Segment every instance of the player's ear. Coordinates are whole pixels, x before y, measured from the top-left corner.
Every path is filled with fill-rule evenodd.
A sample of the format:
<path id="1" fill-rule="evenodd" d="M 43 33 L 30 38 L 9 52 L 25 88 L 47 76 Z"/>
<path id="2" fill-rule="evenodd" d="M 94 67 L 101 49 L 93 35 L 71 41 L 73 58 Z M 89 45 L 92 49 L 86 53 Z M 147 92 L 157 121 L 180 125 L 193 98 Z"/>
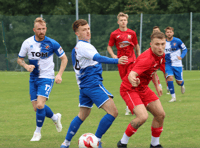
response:
<path id="1" fill-rule="evenodd" d="M 75 34 L 78 36 L 79 36 L 79 34 L 76 30 Z"/>
<path id="2" fill-rule="evenodd" d="M 35 28 L 33 28 L 34 33 L 35 32 Z"/>

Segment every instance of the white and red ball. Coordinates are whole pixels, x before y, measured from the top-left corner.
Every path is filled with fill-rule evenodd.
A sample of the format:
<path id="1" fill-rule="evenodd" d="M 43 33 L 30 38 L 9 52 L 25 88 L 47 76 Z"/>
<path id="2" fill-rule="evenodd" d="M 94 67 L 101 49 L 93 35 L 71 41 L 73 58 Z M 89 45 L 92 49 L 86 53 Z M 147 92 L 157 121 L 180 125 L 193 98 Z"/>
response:
<path id="1" fill-rule="evenodd" d="M 86 133 L 84 134 L 79 138 L 78 143 L 79 148 L 98 148 L 99 144 L 98 139 L 94 134 L 90 133 Z"/>

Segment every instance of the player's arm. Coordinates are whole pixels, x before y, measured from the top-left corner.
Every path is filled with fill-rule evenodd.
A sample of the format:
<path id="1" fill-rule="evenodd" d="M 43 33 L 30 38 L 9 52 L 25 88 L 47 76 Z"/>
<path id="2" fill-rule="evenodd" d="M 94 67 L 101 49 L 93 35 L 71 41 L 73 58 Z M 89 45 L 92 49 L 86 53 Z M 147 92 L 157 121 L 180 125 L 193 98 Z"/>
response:
<path id="1" fill-rule="evenodd" d="M 156 72 L 155 72 L 152 77 L 154 84 L 156 88 L 156 90 L 158 94 L 159 98 L 162 94 L 162 89 L 159 85 L 158 82 L 159 78 Z"/>
<path id="2" fill-rule="evenodd" d="M 180 40 L 180 47 L 182 51 L 182 52 L 181 56 L 178 56 L 178 59 L 181 60 L 184 58 L 187 53 L 187 49 L 184 43 Z"/>
<path id="3" fill-rule="evenodd" d="M 35 66 L 33 65 L 29 65 L 25 63 L 24 58 L 22 58 L 18 57 L 17 62 L 20 66 L 24 67 L 27 71 L 32 72 L 34 70 Z"/>
<path id="4" fill-rule="evenodd" d="M 111 46 L 108 45 L 107 48 L 107 50 L 111 56 L 111 57 L 116 59 L 117 57 L 118 59 L 117 55 L 115 55 L 113 51 Z"/>
<path id="5" fill-rule="evenodd" d="M 128 76 L 128 79 L 130 83 L 131 83 L 133 87 L 137 87 L 140 83 L 140 79 L 135 77 L 139 76 L 138 75 L 138 73 L 134 71 L 131 71 Z"/>
<path id="6" fill-rule="evenodd" d="M 134 46 L 137 56 L 137 57 L 141 54 L 140 51 L 140 47 L 138 43 L 136 46 Z"/>
<path id="7" fill-rule="evenodd" d="M 99 63 L 112 64 L 126 64 L 128 61 L 128 57 L 124 56 L 123 56 L 118 59 L 111 58 L 104 56 L 102 56 L 98 53 L 97 53 L 93 56 L 93 60 L 99 62 Z"/>
<path id="8" fill-rule="evenodd" d="M 58 84 L 60 84 L 62 81 L 62 75 L 67 65 L 68 61 L 67 56 L 64 54 L 61 58 L 60 56 L 61 62 L 61 63 L 59 71 L 55 78 L 55 82 Z"/>

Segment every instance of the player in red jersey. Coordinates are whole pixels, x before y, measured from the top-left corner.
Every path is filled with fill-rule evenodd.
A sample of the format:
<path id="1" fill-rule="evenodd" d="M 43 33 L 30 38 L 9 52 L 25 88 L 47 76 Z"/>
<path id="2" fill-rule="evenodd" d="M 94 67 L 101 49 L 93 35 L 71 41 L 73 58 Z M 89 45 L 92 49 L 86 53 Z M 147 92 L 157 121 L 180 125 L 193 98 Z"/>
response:
<path id="1" fill-rule="evenodd" d="M 152 134 L 151 139 L 151 143 L 150 148 L 157 147 L 163 148 L 162 147 L 159 142 L 160 135 L 163 129 L 163 125 L 165 114 L 164 110 L 158 97 L 148 86 L 149 82 L 154 78 L 156 83 L 157 81 L 155 74 L 159 67 L 163 67 L 165 60 L 164 48 L 165 50 L 166 41 L 164 33 L 160 32 L 156 32 L 151 35 L 151 44 L 150 42 L 151 47 L 140 55 L 136 60 L 130 73 L 125 76 L 121 84 L 120 90 L 120 94 L 128 106 L 132 113 L 134 112 L 136 116 L 129 124 L 121 140 L 117 143 L 118 148 L 126 148 L 129 139 L 137 130 L 142 124 L 144 124 L 148 117 L 147 110 L 154 116 L 151 127 Z M 162 94 L 162 89 L 158 84 L 156 84 L 158 91 L 158 95 L 161 96 Z"/>
<path id="2" fill-rule="evenodd" d="M 137 38 L 135 31 L 131 30 L 132 29 L 127 28 L 128 19 L 128 15 L 123 13 L 124 12 L 120 12 L 117 17 L 118 21 L 116 22 L 119 24 L 119 28 L 111 33 L 109 42 L 107 48 L 107 49 L 112 58 L 119 58 L 122 56 L 127 56 L 128 58 L 128 63 L 124 65 L 123 66 L 118 64 L 119 76 L 120 74 L 121 79 L 123 79 L 123 78 L 132 68 L 132 66 L 136 59 L 136 58 L 134 50 L 134 47 L 138 57 L 140 54 L 140 48 L 138 43 Z M 115 45 L 117 49 L 117 55 L 115 55 L 111 47 Z M 125 115 L 130 115 L 131 113 L 127 107 Z"/>

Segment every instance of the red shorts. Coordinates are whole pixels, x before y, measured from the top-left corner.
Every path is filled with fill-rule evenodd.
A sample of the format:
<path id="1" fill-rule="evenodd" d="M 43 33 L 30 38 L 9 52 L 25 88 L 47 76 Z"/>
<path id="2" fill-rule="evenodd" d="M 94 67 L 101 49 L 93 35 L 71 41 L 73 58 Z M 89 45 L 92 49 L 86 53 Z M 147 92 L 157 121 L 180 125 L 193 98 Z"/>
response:
<path id="1" fill-rule="evenodd" d="M 134 64 L 132 61 L 131 63 L 123 65 L 119 64 L 118 63 L 118 68 L 119 74 L 122 80 L 126 75 L 128 73 L 130 73 L 131 69 L 132 71 L 133 65 Z"/>
<path id="2" fill-rule="evenodd" d="M 123 86 L 121 84 L 120 90 L 120 94 L 122 98 L 123 98 L 131 112 L 133 115 L 133 110 L 135 106 L 139 105 L 144 104 L 145 107 L 151 102 L 155 101 L 159 99 L 155 93 L 148 87 L 144 90 L 146 91 L 138 91 L 134 89 L 129 90 L 125 91 L 124 90 Z"/>

